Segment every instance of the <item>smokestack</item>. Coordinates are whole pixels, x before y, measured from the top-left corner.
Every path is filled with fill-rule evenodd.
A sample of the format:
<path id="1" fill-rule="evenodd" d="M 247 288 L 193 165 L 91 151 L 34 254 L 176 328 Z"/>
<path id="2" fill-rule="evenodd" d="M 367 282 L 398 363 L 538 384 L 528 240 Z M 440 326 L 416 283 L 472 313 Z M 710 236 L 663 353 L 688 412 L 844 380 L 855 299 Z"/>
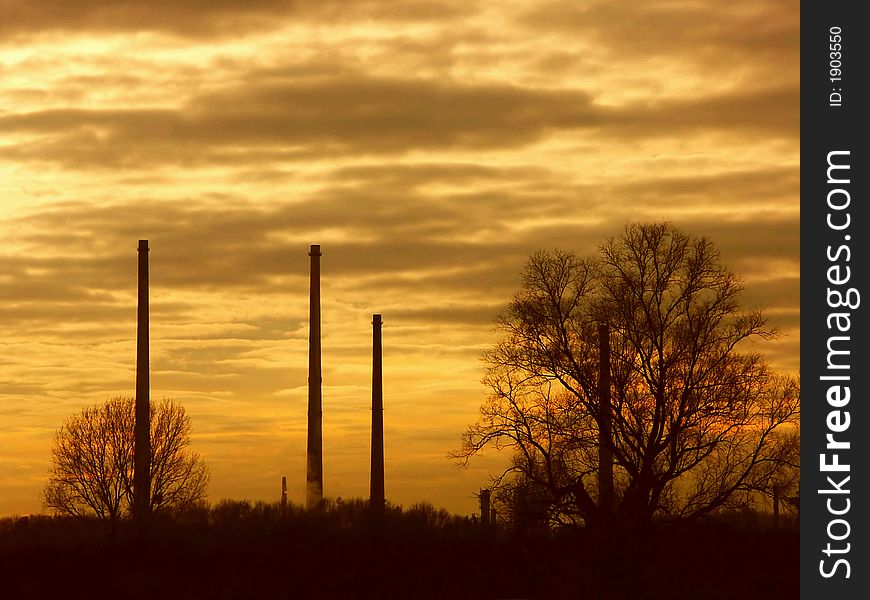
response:
<path id="1" fill-rule="evenodd" d="M 287 499 L 287 481 L 286 477 L 282 477 L 281 488 L 282 490 L 280 504 L 281 502 L 282 513 L 286 511 Z"/>
<path id="2" fill-rule="evenodd" d="M 774 528 L 777 529 L 779 528 L 779 521 L 780 489 L 778 485 L 774 484 L 773 489 L 773 497 L 772 501 L 773 511 L 773 520 Z"/>
<path id="3" fill-rule="evenodd" d="M 149 322 L 149 286 L 148 255 L 149 251 L 148 240 L 138 240 L 138 295 L 136 384 L 135 407 L 134 486 L 134 514 L 139 525 L 140 533 L 144 533 L 150 512 L 150 462 L 151 452 L 150 441 Z"/>
<path id="4" fill-rule="evenodd" d="M 491 509 L 491 489 L 481 489 L 479 495 L 481 519 L 481 523 L 484 527 L 488 527 L 490 523 Z"/>
<path id="5" fill-rule="evenodd" d="M 321 503 L 323 496 L 322 459 L 322 441 L 321 350 L 320 295 L 320 245 L 312 244 L 309 251 L 310 261 L 310 308 L 308 413 L 307 467 L 306 490 L 306 506 L 311 509 Z"/>
<path id="6" fill-rule="evenodd" d="M 600 428 L 599 435 L 599 507 L 607 514 L 612 513 L 613 493 L 613 459 L 611 445 L 612 441 L 611 424 L 612 413 L 611 392 L 611 377 L 609 328 L 608 324 L 600 323 L 599 328 L 599 350 L 600 354 L 599 367 Z"/>
<path id="7" fill-rule="evenodd" d="M 382 321 L 381 314 L 373 314 L 373 342 L 372 361 L 373 365 L 372 378 L 372 422 L 371 455 L 370 507 L 375 515 L 382 515 L 385 507 L 384 445 L 383 412 L 382 357 Z"/>

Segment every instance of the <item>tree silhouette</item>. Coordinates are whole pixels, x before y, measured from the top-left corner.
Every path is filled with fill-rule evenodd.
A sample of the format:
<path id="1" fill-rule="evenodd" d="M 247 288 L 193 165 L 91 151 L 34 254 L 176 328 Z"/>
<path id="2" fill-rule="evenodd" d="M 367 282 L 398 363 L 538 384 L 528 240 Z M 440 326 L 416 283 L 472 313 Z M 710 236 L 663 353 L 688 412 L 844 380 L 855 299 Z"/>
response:
<path id="1" fill-rule="evenodd" d="M 612 522 L 614 517 L 627 526 L 645 527 L 655 519 L 689 519 L 747 503 L 752 495 L 780 484 L 798 461 L 799 384 L 795 379 L 776 375 L 746 342 L 775 336 L 760 310 L 740 310 L 741 280 L 720 263 L 719 253 L 711 240 L 689 236 L 668 223 L 628 225 L 622 234 L 605 242 L 593 256 L 583 259 L 565 250 L 532 254 L 524 271 L 522 287 L 497 322 L 503 338 L 484 355 L 489 398 L 482 404 L 480 419 L 463 434 L 461 448 L 452 454 L 463 463 L 487 446 L 514 449 L 512 465 L 496 482 L 509 487 L 512 473 L 544 494 L 557 521 L 569 522 L 577 518 L 591 526 Z M 611 359 L 611 439 L 602 441 L 613 454 L 615 497 L 610 512 L 598 500 L 598 442 L 603 415 L 599 395 L 599 324 L 608 324 Z"/>
<path id="2" fill-rule="evenodd" d="M 133 503 L 133 488 L 135 403 L 133 398 L 116 397 L 101 405 L 86 407 L 79 413 L 67 419 L 55 436 L 51 450 L 52 465 L 43 494 L 44 505 L 58 514 L 80 517 L 95 516 L 108 524 L 112 537 L 116 535 L 120 520 L 130 515 Z M 202 458 L 190 449 L 190 420 L 181 404 L 165 399 L 151 405 L 151 508 L 155 514 L 176 514 L 205 500 L 209 478 L 209 472 Z"/>

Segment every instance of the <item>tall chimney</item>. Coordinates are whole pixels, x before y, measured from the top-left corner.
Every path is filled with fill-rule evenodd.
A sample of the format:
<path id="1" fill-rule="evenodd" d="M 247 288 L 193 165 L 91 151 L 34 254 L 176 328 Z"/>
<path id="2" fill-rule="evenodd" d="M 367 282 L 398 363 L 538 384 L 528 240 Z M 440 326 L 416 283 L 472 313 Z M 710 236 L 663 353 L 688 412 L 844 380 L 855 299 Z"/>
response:
<path id="1" fill-rule="evenodd" d="M 611 389 L 611 377 L 609 328 L 608 324 L 600 323 L 599 328 L 599 390 L 600 412 L 599 451 L 599 508 L 606 513 L 611 513 L 613 500 L 613 466 L 611 422 L 612 414 Z"/>
<path id="2" fill-rule="evenodd" d="M 313 508 L 320 504 L 323 498 L 322 447 L 321 344 L 320 302 L 320 245 L 312 244 L 309 251 L 310 261 L 310 307 L 308 415 L 307 466 L 306 491 L 306 507 Z"/>
<path id="3" fill-rule="evenodd" d="M 373 365 L 372 378 L 372 421 L 371 454 L 370 507 L 375 515 L 382 515 L 385 507 L 384 445 L 383 412 L 382 357 L 382 321 L 381 314 L 373 314 L 373 342 L 372 361 Z"/>
<path id="4" fill-rule="evenodd" d="M 144 533 L 150 513 L 150 472 L 151 452 L 150 441 L 149 322 L 149 268 L 148 255 L 149 251 L 148 240 L 138 240 L 138 293 L 137 338 L 136 386 L 135 403 L 134 488 L 134 503 L 133 512 L 139 527 L 140 533 Z"/>

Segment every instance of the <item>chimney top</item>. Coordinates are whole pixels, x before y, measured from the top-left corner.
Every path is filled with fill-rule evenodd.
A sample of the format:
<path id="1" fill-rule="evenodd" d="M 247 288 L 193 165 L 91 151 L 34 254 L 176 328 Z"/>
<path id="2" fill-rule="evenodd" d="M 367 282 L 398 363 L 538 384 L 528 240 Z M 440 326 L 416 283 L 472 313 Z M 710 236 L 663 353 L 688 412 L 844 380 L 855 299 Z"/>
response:
<path id="1" fill-rule="evenodd" d="M 320 244 L 311 244 L 310 247 L 309 256 L 320 256 L 323 254 L 320 250 Z"/>
<path id="2" fill-rule="evenodd" d="M 376 324 L 378 325 L 382 324 L 382 316 L 380 313 L 376 313 L 374 314 L 373 315 L 373 319 L 372 324 Z"/>
<path id="3" fill-rule="evenodd" d="M 138 250 L 143 251 L 141 250 L 146 250 L 146 252 L 149 248 L 147 239 L 140 239 L 138 243 Z"/>

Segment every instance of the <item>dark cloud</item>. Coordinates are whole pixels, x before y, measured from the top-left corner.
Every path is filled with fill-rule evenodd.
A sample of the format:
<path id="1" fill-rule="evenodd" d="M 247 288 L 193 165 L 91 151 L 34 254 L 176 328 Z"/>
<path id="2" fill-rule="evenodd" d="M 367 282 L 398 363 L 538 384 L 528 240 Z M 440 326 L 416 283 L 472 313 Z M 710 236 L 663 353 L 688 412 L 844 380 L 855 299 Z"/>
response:
<path id="1" fill-rule="evenodd" d="M 245 165 L 269 160 L 301 161 L 307 158 L 408 153 L 413 150 L 449 150 L 464 151 L 517 148 L 538 142 L 555 131 L 585 130 L 605 141 L 706 131 L 726 131 L 792 138 L 798 134 L 799 98 L 796 88 L 750 90 L 717 96 L 614 107 L 600 106 L 582 90 L 542 90 L 502 84 L 469 85 L 428 80 L 381 78 L 358 76 L 315 81 L 253 82 L 196 97 L 181 109 L 140 109 L 118 110 L 59 109 L 0 115 L 0 131 L 29 136 L 0 150 L 0 158 L 56 162 L 69 168 L 133 168 L 170 164 L 174 166 L 204 164 Z"/>
<path id="2" fill-rule="evenodd" d="M 0 396 L 37 396 L 45 393 L 45 384 L 24 383 L 6 379 L 0 381 Z M 31 413 L 33 409 L 29 409 L 23 406 L 13 406 L 5 404 L 0 404 L 0 413 L 5 417 L 10 418 Z"/>
<path id="3" fill-rule="evenodd" d="M 447 301 L 443 305 L 417 309 L 401 309 L 391 311 L 390 317 L 397 322 L 403 321 L 435 323 L 460 324 L 473 323 L 477 324 L 493 322 L 498 314 L 504 307 L 506 303 L 497 303 L 480 306 L 470 306 L 454 301 Z"/>
<path id="4" fill-rule="evenodd" d="M 797 167 L 774 166 L 767 168 L 706 174 L 702 172 L 690 175 L 655 177 L 645 177 L 640 181 L 626 183 L 617 187 L 615 194 L 641 206 L 647 207 L 652 206 L 665 211 L 678 206 L 705 206 L 716 207 L 727 206 L 733 209 L 740 207 L 754 211 L 761 205 L 779 205 L 799 197 L 800 187 L 800 173 Z"/>
<path id="5" fill-rule="evenodd" d="M 737 211 L 729 216 L 698 216 L 686 221 L 675 220 L 676 224 L 696 235 L 706 236 L 716 243 L 721 252 L 723 261 L 734 270 L 739 272 L 745 268 L 757 267 L 768 261 L 787 261 L 796 266 L 799 264 L 800 240 L 800 217 L 796 209 L 788 214 L 773 212 L 768 214 Z M 797 198 L 793 206 L 798 207 Z"/>
<path id="6" fill-rule="evenodd" d="M 514 183 L 553 177 L 552 173 L 543 167 L 494 167 L 472 162 L 453 162 L 449 163 L 427 162 L 417 162 L 413 164 L 396 164 L 388 165 L 376 164 L 358 165 L 339 168 L 329 173 L 329 180 L 337 184 L 346 183 L 363 183 L 367 185 L 377 184 L 378 188 L 397 189 L 406 190 L 434 183 L 443 183 L 466 186 L 483 183 Z"/>
<path id="7" fill-rule="evenodd" d="M 45 300 L 54 308 L 62 297 L 67 307 L 81 305 L 97 312 L 107 307 L 107 316 L 115 310 L 117 293 L 129 294 L 134 283 L 136 239 L 151 239 L 152 284 L 175 289 L 304 295 L 307 281 L 307 244 L 324 242 L 326 284 L 345 293 L 372 298 L 376 290 L 395 295 L 411 289 L 436 296 L 444 292 L 473 301 L 474 296 L 508 295 L 527 256 L 536 249 L 562 247 L 588 255 L 608 236 L 616 234 L 627 221 L 670 217 L 693 233 L 710 236 L 737 267 L 753 269 L 761 255 L 767 259 L 798 261 L 798 214 L 762 216 L 758 198 L 786 201 L 797 195 L 795 170 L 782 168 L 639 180 L 597 188 L 561 182 L 557 173 L 538 168 L 507 169 L 453 162 L 389 166 L 370 165 L 337 169 L 323 175 L 326 187 L 290 202 L 255 205 L 237 197 L 214 200 L 138 201 L 101 206 L 73 202 L 19 219 L 17 240 L 37 254 L 26 259 L 21 254 L 4 258 L 8 284 L 0 283 L 0 297 L 35 303 Z M 747 219 L 737 210 L 729 218 L 694 216 L 707 204 L 743 207 Z M 427 186 L 448 184 L 473 189 L 478 185 L 493 185 L 493 192 L 427 192 Z M 270 330 L 298 331 L 298 322 L 281 320 L 263 326 Z M 175 304 L 172 316 L 182 319 L 191 306 Z M 63 249 L 41 257 L 46 248 Z M 39 310 L 50 315 L 48 304 Z"/>
<path id="8" fill-rule="evenodd" d="M 793 76 L 797 76 L 800 21 L 799 1 L 795 0 L 737 0 L 730 2 L 675 2 L 668 0 L 651 0 L 639 3 L 633 0 L 595 0 L 588 2 L 577 2 L 570 0 L 538 3 L 527 10 L 522 20 L 528 27 L 595 40 L 597 48 L 603 47 L 622 56 L 648 57 L 667 56 L 684 60 L 720 64 L 735 60 L 735 53 L 742 57 L 738 62 L 759 64 L 774 59 Z"/>
<path id="9" fill-rule="evenodd" d="M 601 118 L 588 96 L 580 92 L 547 92 L 502 85 L 473 86 L 447 85 L 438 82 L 360 77 L 309 83 L 252 84 L 193 99 L 183 110 L 49 110 L 0 117 L 0 130 L 40 135 L 36 141 L 23 142 L 2 152 L 7 158 L 57 161 L 71 167 L 98 166 L 105 168 L 172 162 L 194 163 L 220 159 L 227 149 L 277 148 L 288 153 L 287 159 L 304 158 L 307 154 L 332 155 L 406 152 L 416 148 L 487 148 L 520 146 L 536 141 L 550 128 L 596 124 Z M 244 161 L 244 155 L 229 154 L 227 158 Z"/>
<path id="10" fill-rule="evenodd" d="M 645 137 L 650 136 L 673 135 L 683 131 L 695 131 L 699 130 L 739 132 L 744 135 L 751 133 L 769 138 L 773 136 L 789 139 L 797 138 L 799 131 L 799 85 L 745 90 L 706 97 L 693 97 L 689 99 L 636 104 L 613 112 L 611 118 L 612 126 L 607 129 L 617 135 Z"/>
<path id="11" fill-rule="evenodd" d="M 364 194 L 338 189 L 296 202 L 259 206 L 235 200 L 231 209 L 193 201 L 130 203 L 95 208 L 82 203 L 38 213 L 19 220 L 26 231 L 21 238 L 33 247 L 63 248 L 68 255 L 33 260 L 43 272 L 41 285 L 50 286 L 51 277 L 68 272 L 70 285 L 81 284 L 91 291 L 130 285 L 124 274 L 135 267 L 135 239 L 151 238 L 151 259 L 156 265 L 151 276 L 162 284 L 183 287 L 239 286 L 252 288 L 304 283 L 307 272 L 306 247 L 328 229 L 346 233 L 347 239 L 327 245 L 332 272 L 341 275 L 375 275 L 385 271 L 417 273 L 446 265 L 486 265 L 503 256 L 508 242 L 492 245 L 475 242 L 472 234 L 481 232 L 484 216 L 495 226 L 538 209 L 517 199 L 495 194 L 483 197 L 436 198 L 400 193 L 398 188 L 386 195 L 370 190 Z M 300 241 L 281 241 L 279 233 Z"/>
<path id="12" fill-rule="evenodd" d="M 259 30 L 272 30 L 286 23 L 317 22 L 336 24 L 371 19 L 388 22 L 436 21 L 467 14 L 471 9 L 468 3 L 445 0 L 355 0 L 351 3 L 340 0 L 248 0 L 241 2 L 234 0 L 151 0 L 145 3 L 134 0 L 78 0 L 74 2 L 59 2 L 55 0 L 0 0 L 0 39 L 14 35 L 53 32 L 109 33 L 118 32 L 161 31 L 184 37 L 223 37 L 244 35 Z"/>
<path id="13" fill-rule="evenodd" d="M 213 285 L 281 285 L 281 276 L 296 285 L 307 274 L 305 248 L 329 229 L 346 235 L 326 249 L 334 257 L 332 266 L 340 275 L 418 274 L 431 268 L 478 267 L 543 247 L 594 248 L 595 236 L 620 227 L 640 213 L 661 213 L 670 199 L 669 209 L 699 207 L 711 197 L 715 204 L 744 208 L 723 221 L 685 216 L 694 230 L 734 244 L 753 244 L 752 251 L 793 252 L 797 241 L 796 217 L 759 219 L 758 210 L 768 207 L 771 212 L 797 195 L 797 170 L 785 168 L 757 169 L 677 177 L 669 175 L 600 186 L 573 184 L 558 173 L 541 168 L 496 168 L 468 163 L 425 163 L 383 166 L 367 165 L 337 169 L 321 176 L 323 187 L 287 203 L 255 204 L 233 196 L 212 200 L 139 200 L 102 206 L 79 203 L 60 205 L 19 219 L 17 239 L 37 253 L 53 247 L 50 256 L 7 257 L 8 271 L 40 273 L 28 276 L 32 289 L 57 284 L 53 277 L 65 272 L 64 285 L 82 282 L 90 294 L 129 283 L 120 275 L 134 266 L 135 239 L 152 239 L 152 260 L 160 261 L 165 270 L 154 274 L 165 284 L 184 287 Z M 26 285 L 0 289 L 8 297 L 29 293 Z M 549 223 L 519 227 L 524 221 L 550 217 Z M 490 191 L 474 191 L 481 185 L 491 187 Z M 585 226 L 577 218 L 592 217 Z M 743 223 L 740 214 L 754 215 Z M 748 229 L 759 231 L 757 235 L 745 235 Z"/>

